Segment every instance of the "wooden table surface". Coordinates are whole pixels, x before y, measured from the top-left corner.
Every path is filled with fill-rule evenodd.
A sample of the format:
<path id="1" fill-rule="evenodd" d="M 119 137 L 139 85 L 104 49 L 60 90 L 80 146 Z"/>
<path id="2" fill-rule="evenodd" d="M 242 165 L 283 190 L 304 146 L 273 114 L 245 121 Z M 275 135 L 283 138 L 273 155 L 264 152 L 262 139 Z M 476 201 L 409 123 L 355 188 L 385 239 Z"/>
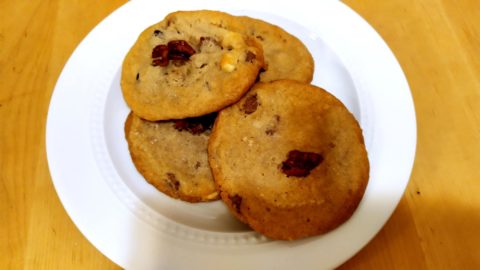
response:
<path id="1" fill-rule="evenodd" d="M 416 108 L 418 129 L 418 141 L 416 158 L 410 182 L 400 204 L 384 227 L 370 243 L 339 269 L 480 269 L 480 5 L 478 0 L 345 0 L 347 4 L 369 21 L 388 43 L 400 62 L 409 81 Z M 49 101 L 55 82 L 70 54 L 89 31 L 107 15 L 125 2 L 124 0 L 96 1 L 90 0 L 12 1 L 0 0 L 0 269 L 118 269 L 116 265 L 94 248 L 81 234 L 67 215 L 54 190 L 48 170 L 45 151 L 45 124 Z"/>

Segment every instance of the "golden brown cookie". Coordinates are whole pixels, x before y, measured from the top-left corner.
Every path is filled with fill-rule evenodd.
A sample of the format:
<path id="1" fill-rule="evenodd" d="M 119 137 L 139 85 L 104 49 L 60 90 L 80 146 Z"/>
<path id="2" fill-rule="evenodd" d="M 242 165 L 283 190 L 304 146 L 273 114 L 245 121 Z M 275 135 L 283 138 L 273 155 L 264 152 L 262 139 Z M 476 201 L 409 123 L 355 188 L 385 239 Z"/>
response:
<path id="1" fill-rule="evenodd" d="M 125 133 L 131 157 L 137 169 L 151 185 L 171 197 L 191 202 L 209 201 L 219 199 L 213 180 L 207 157 L 207 145 L 211 126 L 216 115 L 208 115 L 198 118 L 172 121 L 152 122 L 144 120 L 130 112 L 125 124 Z"/>
<path id="2" fill-rule="evenodd" d="M 335 228 L 345 221 L 353 214 L 363 195 L 369 178 L 369 164 L 361 130 L 354 117 L 339 100 L 321 88 L 293 81 L 282 80 L 269 83 L 258 83 L 236 104 L 221 111 L 215 123 L 208 146 L 209 162 L 222 200 L 227 204 L 234 215 L 257 231 L 273 239 L 286 239 L 290 240 L 325 233 Z"/>
<path id="3" fill-rule="evenodd" d="M 204 115 L 221 109 L 237 101 L 250 87 L 254 83 L 259 71 L 264 65 L 263 53 L 261 46 L 254 38 L 232 30 L 232 28 L 239 29 L 235 17 L 222 12 L 202 10 L 204 11 L 183 11 L 171 13 L 162 21 L 145 29 L 128 53 L 124 60 L 122 68 L 121 85 L 124 98 L 131 109 L 140 117 L 149 120 L 158 120 L 179 119 Z"/>
<path id="4" fill-rule="evenodd" d="M 243 33 L 254 36 L 263 47 L 265 62 L 264 72 L 260 72 L 260 82 L 268 82 L 281 79 L 286 79 L 295 80 L 306 83 L 310 83 L 312 81 L 314 69 L 314 61 L 312 56 L 304 44 L 299 39 L 277 26 L 258 19 L 251 18 L 246 16 L 237 17 L 242 26 L 247 30 Z"/>

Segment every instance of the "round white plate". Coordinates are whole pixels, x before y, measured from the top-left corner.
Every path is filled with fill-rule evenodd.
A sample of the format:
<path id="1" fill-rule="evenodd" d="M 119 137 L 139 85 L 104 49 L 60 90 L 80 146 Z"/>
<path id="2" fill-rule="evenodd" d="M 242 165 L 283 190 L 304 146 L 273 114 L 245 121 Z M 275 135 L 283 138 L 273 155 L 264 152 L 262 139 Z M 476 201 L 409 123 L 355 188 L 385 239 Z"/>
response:
<path id="1" fill-rule="evenodd" d="M 102 22 L 85 38 L 72 55 L 58 80 L 49 109 L 47 127 L 47 155 L 52 178 L 59 196 L 67 212 L 84 235 L 104 254 L 121 266 L 131 269 L 324 269 L 336 267 L 359 251 L 380 229 L 392 213 L 402 195 L 409 178 L 414 157 L 416 138 L 416 129 L 414 109 L 407 82 L 394 56 L 376 32 L 360 17 L 339 1 L 321 1 L 312 6 L 309 1 L 299 0 L 271 5 L 266 1 L 207 1 L 184 0 L 180 1 L 135 1 L 125 4 Z M 322 86 L 342 100 L 358 119 L 363 129 L 371 167 L 369 183 L 363 200 L 351 219 L 333 231 L 324 235 L 291 242 L 272 241 L 251 231 L 231 217 L 221 202 L 192 204 L 170 199 L 146 183 L 133 166 L 124 137 L 123 124 L 129 110 L 122 97 L 119 83 L 122 60 L 130 47 L 144 28 L 160 20 L 170 11 L 195 9 L 213 9 L 260 18 L 279 25 L 300 38 L 308 47 L 315 59 L 316 66 L 313 84 Z"/>

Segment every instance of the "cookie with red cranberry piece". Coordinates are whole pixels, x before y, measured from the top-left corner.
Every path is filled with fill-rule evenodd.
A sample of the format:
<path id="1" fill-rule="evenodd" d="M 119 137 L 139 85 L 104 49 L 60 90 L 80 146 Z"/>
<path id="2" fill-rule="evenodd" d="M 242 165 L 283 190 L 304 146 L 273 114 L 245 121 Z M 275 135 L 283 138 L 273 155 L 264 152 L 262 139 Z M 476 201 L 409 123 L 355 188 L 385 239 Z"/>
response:
<path id="1" fill-rule="evenodd" d="M 297 38 L 278 26 L 272 24 L 261 20 L 245 16 L 241 16 L 237 18 L 241 23 L 244 33 L 253 37 L 263 46 L 265 64 L 264 71 L 260 73 L 260 82 L 268 82 L 281 79 L 286 79 L 295 80 L 306 83 L 310 83 L 313 77 L 314 67 L 314 61 L 312 56 L 305 45 Z"/>
<path id="2" fill-rule="evenodd" d="M 202 10 L 203 11 L 180 11 L 169 14 L 160 22 L 149 27 L 141 33 L 137 40 L 124 59 L 121 78 L 121 86 L 124 99 L 134 113 L 144 119 L 154 121 L 159 120 L 180 119 L 199 116 L 217 111 L 237 101 L 251 86 L 255 81 L 260 70 L 264 65 L 263 51 L 261 45 L 252 37 L 239 32 L 242 27 L 234 16 L 222 12 Z"/>
<path id="3" fill-rule="evenodd" d="M 137 169 L 150 184 L 168 196 L 190 202 L 212 201 L 218 199 L 218 194 L 216 190 L 207 157 L 207 145 L 212 126 L 216 115 L 212 114 L 197 118 L 184 119 L 180 120 L 151 122 L 140 118 L 131 112 L 125 123 L 125 133 L 133 163 Z"/>
<path id="4" fill-rule="evenodd" d="M 291 240 L 325 233 L 335 228 L 347 220 L 354 212 L 362 198 L 369 178 L 369 163 L 361 129 L 355 118 L 339 100 L 319 87 L 288 80 L 280 80 L 269 83 L 257 83 L 238 103 L 221 111 L 216 120 L 208 145 L 209 161 L 215 181 L 221 197 L 235 216 L 255 230 L 272 239 Z"/>

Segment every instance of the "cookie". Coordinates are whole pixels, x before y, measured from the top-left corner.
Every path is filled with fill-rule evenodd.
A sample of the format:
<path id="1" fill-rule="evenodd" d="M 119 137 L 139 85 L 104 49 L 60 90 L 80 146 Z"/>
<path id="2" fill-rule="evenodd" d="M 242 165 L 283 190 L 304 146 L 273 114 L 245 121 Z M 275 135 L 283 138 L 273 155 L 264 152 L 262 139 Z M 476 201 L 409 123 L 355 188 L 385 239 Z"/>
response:
<path id="1" fill-rule="evenodd" d="M 209 166 L 207 156 L 207 146 L 208 140 L 215 115 L 208 115 L 199 118 L 170 121 L 151 122 L 142 119 L 130 112 L 125 124 L 125 133 L 131 157 L 136 168 L 149 183 L 168 196 L 190 202 L 196 202 L 216 200 L 218 196 Z"/>
<path id="2" fill-rule="evenodd" d="M 282 80 L 269 83 L 258 83 L 236 104 L 221 111 L 216 120 L 208 145 L 209 161 L 220 196 L 234 215 L 257 231 L 273 239 L 291 240 L 325 233 L 335 228 L 347 220 L 356 209 L 364 193 L 369 177 L 369 164 L 361 130 L 355 118 L 339 100 L 321 88 L 288 80 Z"/>
<path id="3" fill-rule="evenodd" d="M 242 29 L 233 16 L 220 12 L 202 10 L 204 11 L 183 11 L 171 13 L 162 21 L 149 27 L 141 33 L 137 40 L 126 56 L 122 65 L 121 86 L 125 101 L 135 114 L 145 119 L 154 121 L 159 120 L 180 119 L 199 116 L 217 111 L 237 101 L 250 87 L 255 81 L 260 70 L 264 64 L 262 46 L 253 38 L 231 29 Z"/>
<path id="4" fill-rule="evenodd" d="M 312 56 L 305 45 L 299 39 L 277 26 L 258 19 L 251 18 L 246 16 L 237 17 L 246 32 L 243 33 L 254 36 L 263 47 L 265 63 L 264 71 L 260 73 L 260 82 L 268 82 L 281 79 L 286 79 L 295 80 L 306 83 L 310 83 L 312 81 L 314 69 L 314 61 Z"/>

